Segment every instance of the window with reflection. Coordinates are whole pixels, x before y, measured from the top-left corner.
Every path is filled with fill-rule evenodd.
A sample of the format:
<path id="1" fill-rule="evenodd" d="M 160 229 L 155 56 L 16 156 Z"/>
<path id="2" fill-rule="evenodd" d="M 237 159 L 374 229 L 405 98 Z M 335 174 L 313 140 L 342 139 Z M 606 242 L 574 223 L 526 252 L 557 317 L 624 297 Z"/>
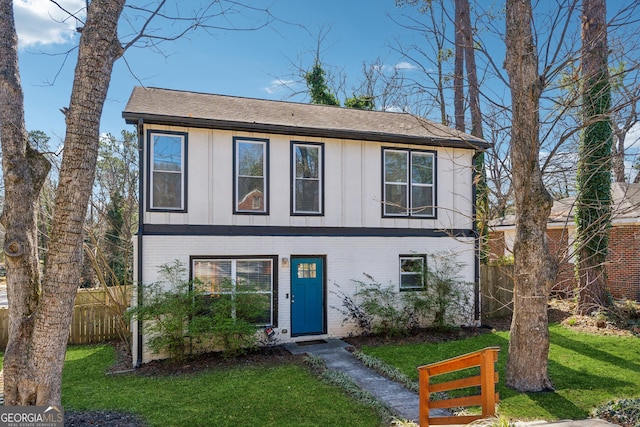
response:
<path id="1" fill-rule="evenodd" d="M 418 256 L 414 255 L 406 256 L 400 256 L 400 290 L 420 290 L 424 289 L 425 256 Z"/>
<path id="2" fill-rule="evenodd" d="M 267 213 L 267 172 L 268 140 L 238 139 L 234 139 L 234 169 L 235 211 L 241 213 Z"/>
<path id="3" fill-rule="evenodd" d="M 383 149 L 383 175 L 384 179 L 383 192 L 383 216 L 435 217 L 435 153 L 428 151 L 405 150 L 395 149 Z"/>
<path id="4" fill-rule="evenodd" d="M 194 282 L 201 287 L 210 298 L 212 304 L 221 299 L 231 300 L 233 309 L 229 314 L 232 318 L 241 318 L 257 325 L 274 325 L 273 306 L 273 295 L 274 279 L 273 268 L 274 262 L 273 258 L 229 259 L 213 259 L 193 259 L 192 269 Z"/>
<path id="5" fill-rule="evenodd" d="M 292 143 L 293 160 L 292 171 L 292 200 L 293 214 L 310 215 L 322 213 L 323 189 L 323 146 L 319 144 L 297 143 L 297 142 Z"/>
<path id="6" fill-rule="evenodd" d="M 149 132 L 149 160 L 150 177 L 149 208 L 157 210 L 172 210 L 185 211 L 185 205 L 186 133 L 179 133 Z"/>

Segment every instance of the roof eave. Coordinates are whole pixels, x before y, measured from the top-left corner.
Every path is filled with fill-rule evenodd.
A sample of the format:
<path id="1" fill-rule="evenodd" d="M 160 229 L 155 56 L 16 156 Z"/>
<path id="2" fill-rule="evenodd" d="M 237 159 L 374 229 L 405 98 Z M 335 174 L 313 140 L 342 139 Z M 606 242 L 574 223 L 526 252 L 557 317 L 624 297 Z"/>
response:
<path id="1" fill-rule="evenodd" d="M 278 134 L 317 137 L 326 137 L 342 139 L 363 140 L 382 142 L 411 144 L 484 150 L 492 146 L 485 141 L 477 139 L 473 140 L 435 138 L 408 135 L 321 128 L 317 128 L 250 122 L 229 121 L 191 117 L 181 117 L 129 112 L 124 111 L 122 115 L 127 124 L 137 124 L 140 118 L 144 122 L 159 125 L 179 126 L 214 129 L 253 132 L 273 133 Z"/>

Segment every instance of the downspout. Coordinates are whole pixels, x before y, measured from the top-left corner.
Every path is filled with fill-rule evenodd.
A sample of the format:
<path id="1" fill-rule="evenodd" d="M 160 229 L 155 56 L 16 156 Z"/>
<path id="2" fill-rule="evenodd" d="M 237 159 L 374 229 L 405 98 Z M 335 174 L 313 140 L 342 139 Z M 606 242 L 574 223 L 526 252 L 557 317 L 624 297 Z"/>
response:
<path id="1" fill-rule="evenodd" d="M 137 285 L 137 305 L 141 306 L 143 302 L 143 283 L 142 264 L 143 256 L 144 212 L 144 207 L 145 199 L 143 191 L 144 175 L 145 171 L 143 167 L 144 163 L 144 143 L 143 120 L 139 117 L 137 127 L 138 135 L 139 175 L 138 181 L 139 187 L 139 207 L 138 218 L 137 241 Z M 136 329 L 137 339 L 137 357 L 133 367 L 138 368 L 142 363 L 143 342 L 142 341 L 143 336 L 142 331 L 142 322 L 138 320 Z"/>
<path id="2" fill-rule="evenodd" d="M 475 167 L 477 158 L 483 152 L 479 151 L 476 151 L 472 159 L 472 166 L 473 170 L 472 179 L 472 198 L 473 202 L 472 209 L 473 231 L 474 239 L 474 318 L 476 322 L 480 320 L 480 266 L 481 249 L 480 242 L 481 238 L 478 231 L 477 216 L 477 188 L 476 181 L 477 183 L 478 172 Z"/>

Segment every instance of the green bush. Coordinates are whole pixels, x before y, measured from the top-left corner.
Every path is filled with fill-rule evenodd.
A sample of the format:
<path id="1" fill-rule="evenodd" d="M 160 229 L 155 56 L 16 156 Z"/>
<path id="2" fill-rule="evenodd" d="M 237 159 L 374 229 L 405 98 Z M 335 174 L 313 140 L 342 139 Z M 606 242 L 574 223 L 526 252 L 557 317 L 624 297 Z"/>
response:
<path id="1" fill-rule="evenodd" d="M 459 273 L 464 270 L 464 264 L 457 261 L 456 257 L 449 254 L 431 254 L 422 273 L 425 286 L 422 290 L 399 291 L 399 286 L 394 284 L 383 285 L 375 280 L 372 276 L 365 274 L 366 281 L 354 280 L 356 289 L 353 298 L 339 288 L 335 293 L 342 299 L 342 307 L 337 309 L 345 316 L 344 321 L 353 323 L 361 334 L 374 334 L 388 336 L 402 336 L 407 335 L 417 328 L 427 323 L 439 328 L 444 328 L 460 320 L 460 316 L 470 319 L 472 307 L 470 303 L 471 284 L 460 279 Z"/>
<path id="2" fill-rule="evenodd" d="M 356 281 L 357 290 L 355 294 L 356 299 L 361 299 L 361 307 L 364 312 L 369 314 L 373 320 L 371 324 L 373 334 L 388 336 L 390 337 L 407 335 L 418 323 L 416 316 L 416 312 L 407 304 L 403 294 L 398 293 L 396 286 L 392 285 L 385 286 L 373 280 L 372 276 L 366 276 L 372 281 L 368 283 Z"/>
<path id="3" fill-rule="evenodd" d="M 430 254 L 425 271 L 424 271 L 426 288 L 422 295 L 418 295 L 419 300 L 416 304 L 420 307 L 423 313 L 433 313 L 433 323 L 436 327 L 443 328 L 455 323 L 456 318 L 461 317 L 468 321 L 472 318 L 470 297 L 473 284 L 462 280 L 459 273 L 465 269 L 465 263 L 459 262 L 454 255 L 447 253 Z"/>
<path id="4" fill-rule="evenodd" d="M 199 350 L 220 350 L 227 356 L 235 355 L 254 347 L 257 341 L 256 334 L 257 328 L 253 322 L 258 314 L 254 299 L 258 296 L 250 295 L 235 295 L 231 293 L 231 283 L 223 283 L 219 294 L 210 294 L 198 283 L 183 280 L 186 268 L 177 260 L 172 263 L 161 265 L 160 270 L 161 282 L 143 286 L 142 304 L 130 310 L 130 316 L 143 323 L 144 332 L 148 337 L 147 345 L 154 354 L 167 353 L 171 358 L 180 359 L 193 352 L 195 347 Z"/>

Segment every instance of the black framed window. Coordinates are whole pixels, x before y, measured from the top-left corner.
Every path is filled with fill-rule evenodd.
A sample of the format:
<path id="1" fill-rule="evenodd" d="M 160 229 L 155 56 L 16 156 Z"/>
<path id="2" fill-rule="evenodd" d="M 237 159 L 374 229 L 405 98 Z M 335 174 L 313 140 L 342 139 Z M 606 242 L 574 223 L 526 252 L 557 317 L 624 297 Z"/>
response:
<path id="1" fill-rule="evenodd" d="M 315 144 L 296 142 L 292 142 L 292 214 L 296 215 L 318 215 L 323 213 L 323 174 L 324 166 L 323 162 L 324 146 L 321 144 Z"/>
<path id="2" fill-rule="evenodd" d="M 435 172 L 436 159 L 435 152 L 431 151 L 405 150 L 399 149 L 383 149 L 383 216 L 435 217 L 436 191 L 436 179 Z"/>
<path id="3" fill-rule="evenodd" d="M 421 290 L 425 287 L 424 280 L 425 256 L 417 255 L 400 255 L 400 291 L 413 290 Z"/>
<path id="4" fill-rule="evenodd" d="M 150 210 L 177 211 L 186 211 L 186 173 L 187 133 L 149 131 L 148 135 L 149 171 L 149 187 L 148 205 Z"/>
<path id="5" fill-rule="evenodd" d="M 192 258 L 192 278 L 213 299 L 229 299 L 232 303 L 233 309 L 230 315 L 234 318 L 241 318 L 260 326 L 275 325 L 274 294 L 274 285 L 275 281 L 274 266 L 276 261 L 274 257 L 220 258 Z"/>
<path id="6" fill-rule="evenodd" d="M 244 139 L 236 138 L 234 141 L 234 200 L 235 212 L 240 213 L 268 213 L 268 140 L 254 139 Z"/>

